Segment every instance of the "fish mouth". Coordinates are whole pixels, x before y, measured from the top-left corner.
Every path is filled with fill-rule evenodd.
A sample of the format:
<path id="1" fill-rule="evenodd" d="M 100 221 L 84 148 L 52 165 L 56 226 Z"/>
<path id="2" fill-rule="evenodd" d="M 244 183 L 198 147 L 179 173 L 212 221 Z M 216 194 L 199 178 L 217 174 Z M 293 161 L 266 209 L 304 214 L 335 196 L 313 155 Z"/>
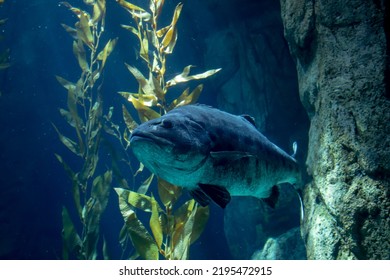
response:
<path id="1" fill-rule="evenodd" d="M 168 140 L 164 138 L 158 136 L 152 133 L 143 131 L 139 131 L 135 130 L 131 135 L 130 140 L 130 144 L 134 144 L 136 142 L 150 142 L 158 145 L 159 146 L 165 146 L 167 145 L 172 146 L 173 144 Z"/>

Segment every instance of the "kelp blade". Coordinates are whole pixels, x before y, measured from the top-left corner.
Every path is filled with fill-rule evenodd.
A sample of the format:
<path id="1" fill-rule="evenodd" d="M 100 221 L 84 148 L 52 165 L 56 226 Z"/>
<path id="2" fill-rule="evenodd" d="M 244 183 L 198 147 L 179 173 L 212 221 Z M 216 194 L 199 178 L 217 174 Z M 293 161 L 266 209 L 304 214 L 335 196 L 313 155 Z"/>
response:
<path id="1" fill-rule="evenodd" d="M 172 205 L 172 207 L 179 198 L 181 196 L 182 190 L 181 188 L 171 184 L 168 182 L 160 178 L 158 178 L 158 191 L 161 202 L 166 206 L 164 207 L 168 207 L 168 205 Z"/>
<path id="2" fill-rule="evenodd" d="M 118 188 L 114 189 L 118 193 L 119 199 L 119 204 L 122 215 L 125 221 L 125 224 L 133 244 L 140 257 L 147 260 L 157 260 L 159 257 L 159 252 L 157 244 L 142 223 L 137 217 L 133 209 L 131 209 L 127 202 L 126 190 Z"/>

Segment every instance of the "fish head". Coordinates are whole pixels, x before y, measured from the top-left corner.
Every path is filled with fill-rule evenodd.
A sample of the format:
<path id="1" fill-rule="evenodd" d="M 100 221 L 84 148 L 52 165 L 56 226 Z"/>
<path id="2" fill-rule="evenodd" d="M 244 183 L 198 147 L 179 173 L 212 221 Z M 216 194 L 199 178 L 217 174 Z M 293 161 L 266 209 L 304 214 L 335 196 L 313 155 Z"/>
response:
<path id="1" fill-rule="evenodd" d="M 169 174 L 176 174 L 173 176 L 178 176 L 196 171 L 206 160 L 211 148 L 211 141 L 206 130 L 201 125 L 188 115 L 184 115 L 172 112 L 161 117 L 144 123 L 137 127 L 133 132 L 130 139 L 130 145 L 135 156 L 152 172 L 169 182 Z"/>

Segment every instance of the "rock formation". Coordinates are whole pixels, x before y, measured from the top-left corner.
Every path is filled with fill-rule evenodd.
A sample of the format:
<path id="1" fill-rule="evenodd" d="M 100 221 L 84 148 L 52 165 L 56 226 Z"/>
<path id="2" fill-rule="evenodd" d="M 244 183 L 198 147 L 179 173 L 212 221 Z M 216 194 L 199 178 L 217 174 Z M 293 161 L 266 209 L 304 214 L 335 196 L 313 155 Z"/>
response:
<path id="1" fill-rule="evenodd" d="M 390 125 L 389 28 L 389 4 L 384 0 L 369 1 L 365 0 L 280 0 L 286 38 L 295 61 L 298 77 L 300 97 L 311 119 L 307 162 L 308 171 L 313 179 L 304 190 L 304 201 L 306 208 L 306 214 L 302 229 L 309 259 L 390 259 Z"/>
<path id="2" fill-rule="evenodd" d="M 306 260 L 306 249 L 303 241 L 300 234 L 300 228 L 296 227 L 279 236 L 275 238 L 268 238 L 262 250 L 257 251 L 252 255 L 251 259 L 254 260 Z"/>

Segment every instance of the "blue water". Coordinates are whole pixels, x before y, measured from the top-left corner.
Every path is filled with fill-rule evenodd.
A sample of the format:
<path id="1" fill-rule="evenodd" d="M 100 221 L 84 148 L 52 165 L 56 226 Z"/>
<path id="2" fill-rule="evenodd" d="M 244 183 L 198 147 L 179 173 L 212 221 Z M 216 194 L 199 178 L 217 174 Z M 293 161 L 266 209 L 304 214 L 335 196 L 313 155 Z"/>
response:
<path id="1" fill-rule="evenodd" d="M 53 153 L 61 154 L 70 166 L 79 166 L 80 162 L 62 145 L 52 125 L 53 123 L 66 135 L 72 131 L 60 115 L 58 109 L 66 108 L 67 92 L 57 81 L 55 74 L 74 82 L 79 76 L 80 70 L 72 51 L 72 39 L 62 27 L 61 22 L 73 27 L 76 18 L 70 11 L 55 0 L 7 1 L 0 8 L 0 18 L 8 18 L 7 23 L 1 27 L 1 33 L 4 38 L 0 43 L 1 50 L 5 46 L 10 49 L 11 67 L 0 72 L 0 128 L 0 259 L 62 259 L 62 247 L 61 232 L 62 228 L 61 211 L 63 205 L 68 206 L 74 218 L 76 213 L 72 210 L 71 183 L 64 170 L 55 157 Z M 114 119 L 123 126 L 121 115 L 121 105 L 125 103 L 130 111 L 131 106 L 116 92 L 121 91 L 136 91 L 138 85 L 126 68 L 124 64 L 141 65 L 141 60 L 136 61 L 134 48 L 137 43 L 129 32 L 121 28 L 119 24 L 129 24 L 133 22 L 126 11 L 113 1 L 107 0 L 106 29 L 104 39 L 119 37 L 119 41 L 105 67 L 104 82 L 102 90 L 105 111 L 111 106 L 115 106 Z M 215 17 L 202 13 L 202 6 L 205 1 L 185 1 L 179 25 L 179 39 L 173 55 L 169 57 L 168 69 L 173 75 L 181 72 L 182 68 L 189 64 L 195 64 L 199 72 L 206 70 L 203 64 L 204 44 L 202 37 L 228 23 L 229 19 L 224 19 L 215 11 Z M 223 227 L 223 210 L 212 204 L 210 219 L 203 235 L 191 248 L 191 259 L 231 259 Z M 122 256 L 118 241 L 118 234 L 124 222 L 119 211 L 116 192 L 111 190 L 109 204 L 101 222 L 101 231 L 107 241 L 111 257 L 116 260 Z M 199 103 L 217 106 L 216 95 L 207 81 Z M 173 11 L 178 1 L 166 1 L 164 10 Z M 71 5 L 78 7 L 85 7 L 83 1 L 71 0 Z M 171 11 L 164 20 L 170 22 Z M 110 165 L 110 156 L 103 159 Z M 137 4 L 146 1 L 132 1 Z"/>

